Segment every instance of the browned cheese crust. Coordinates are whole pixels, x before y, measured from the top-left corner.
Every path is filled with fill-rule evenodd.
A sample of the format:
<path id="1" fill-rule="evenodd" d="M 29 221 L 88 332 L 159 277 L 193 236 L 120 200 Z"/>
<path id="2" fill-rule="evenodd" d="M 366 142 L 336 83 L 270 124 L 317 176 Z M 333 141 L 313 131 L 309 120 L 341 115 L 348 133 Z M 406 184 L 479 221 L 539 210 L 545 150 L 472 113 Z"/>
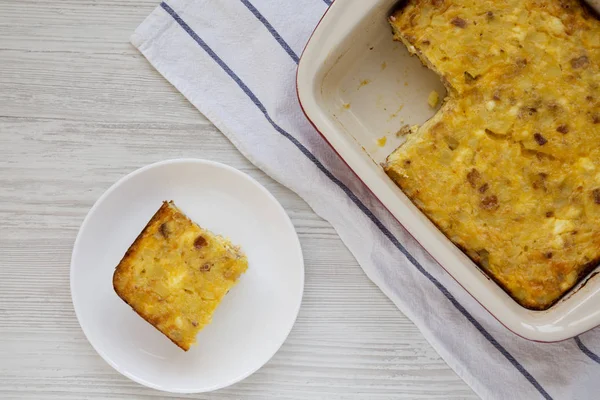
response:
<path id="1" fill-rule="evenodd" d="M 113 285 L 116 293 L 138 314 L 186 352 L 195 343 L 198 332 L 211 322 L 212 316 L 223 297 L 236 283 L 241 274 L 245 272 L 248 265 L 247 260 L 239 248 L 235 247 L 225 239 L 199 227 L 190 220 L 171 202 L 164 202 L 128 250 L 117 267 L 113 276 Z"/>
<path id="2" fill-rule="evenodd" d="M 397 40 L 401 41 L 428 66 L 441 76 L 448 89 L 448 96 L 440 111 L 388 157 L 385 169 L 388 174 L 424 213 L 518 302 L 525 307 L 540 310 L 548 308 L 578 282 L 600 259 L 600 21 L 577 0 L 409 0 L 389 18 Z"/>

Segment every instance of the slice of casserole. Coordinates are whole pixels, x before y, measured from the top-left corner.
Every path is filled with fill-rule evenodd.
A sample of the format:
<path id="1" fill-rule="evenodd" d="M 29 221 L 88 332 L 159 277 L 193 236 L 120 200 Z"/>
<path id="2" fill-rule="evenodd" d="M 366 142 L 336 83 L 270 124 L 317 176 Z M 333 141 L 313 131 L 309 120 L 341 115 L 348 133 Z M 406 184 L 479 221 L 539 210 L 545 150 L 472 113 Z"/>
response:
<path id="1" fill-rule="evenodd" d="M 385 167 L 387 173 L 425 214 L 518 302 L 529 309 L 547 309 L 600 261 L 600 22 L 590 10 L 577 0 L 409 0 L 389 17 L 396 39 L 401 41 L 429 67 L 438 73 L 446 84 L 448 96 L 441 110 L 388 157 Z"/>
<path id="2" fill-rule="evenodd" d="M 225 295 L 236 283 L 241 274 L 246 271 L 248 263 L 244 254 L 227 240 L 200 227 L 187 218 L 171 201 L 163 204 L 128 250 L 117 267 L 113 276 L 113 285 L 116 293 L 142 317 L 182 349 L 186 351 L 195 343 L 197 333 L 211 322 L 212 315 Z"/>

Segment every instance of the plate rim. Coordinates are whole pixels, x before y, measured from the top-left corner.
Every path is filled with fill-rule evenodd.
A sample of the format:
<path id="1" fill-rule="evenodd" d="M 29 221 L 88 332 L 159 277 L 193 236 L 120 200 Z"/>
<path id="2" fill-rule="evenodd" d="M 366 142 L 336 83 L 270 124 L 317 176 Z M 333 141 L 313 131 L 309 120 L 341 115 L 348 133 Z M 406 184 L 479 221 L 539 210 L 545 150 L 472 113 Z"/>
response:
<path id="1" fill-rule="evenodd" d="M 198 158 L 175 158 L 155 162 L 143 166 L 123 175 L 117 180 L 97 198 L 86 214 L 80 225 L 72 248 L 69 269 L 69 286 L 73 308 L 78 323 L 87 341 L 98 355 L 117 372 L 138 384 L 160 391 L 169 393 L 186 394 L 205 393 L 225 388 L 241 381 L 252 375 L 269 362 L 287 340 L 297 320 L 304 296 L 305 276 L 305 263 L 302 248 L 298 234 L 286 210 L 273 194 L 254 178 L 247 174 L 229 165 L 215 161 Z M 271 354 L 255 368 L 228 380 L 223 383 L 194 390 L 183 390 L 175 388 L 168 388 L 149 381 L 144 380 L 120 367 L 103 351 L 99 350 L 95 344 L 91 341 L 87 330 L 81 322 L 80 313 L 76 305 L 76 297 L 74 289 L 74 281 L 75 261 L 83 232 L 96 211 L 105 200 L 111 194 L 119 187 L 134 177 L 152 169 L 174 164 L 189 164 L 187 163 L 208 165 L 226 170 L 250 182 L 272 200 L 282 214 L 286 223 L 291 229 L 294 234 L 294 244 L 297 248 L 301 270 L 301 276 L 299 300 L 287 332 Z"/>

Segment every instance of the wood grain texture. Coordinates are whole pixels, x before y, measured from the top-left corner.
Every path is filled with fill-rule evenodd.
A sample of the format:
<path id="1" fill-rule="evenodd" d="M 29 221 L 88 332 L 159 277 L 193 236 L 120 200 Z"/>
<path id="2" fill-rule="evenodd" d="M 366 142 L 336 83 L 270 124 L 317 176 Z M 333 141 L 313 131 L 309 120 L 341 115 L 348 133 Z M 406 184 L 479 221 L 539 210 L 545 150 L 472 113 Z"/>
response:
<path id="1" fill-rule="evenodd" d="M 200 157 L 226 163 L 252 175 L 278 198 L 290 215 L 299 234 L 306 260 L 306 285 L 304 301 L 296 325 L 284 346 L 263 369 L 239 384 L 214 393 L 181 398 L 214 399 L 318 399 L 475 398 L 474 394 L 443 362 L 418 331 L 367 278 L 329 224 L 317 217 L 301 199 L 263 174 L 241 156 L 227 140 L 155 71 L 128 42 L 129 35 L 157 4 L 157 0 L 0 0 L 0 233 L 0 398 L 63 399 L 102 398 L 163 398 L 167 395 L 135 384 L 111 369 L 95 352 L 82 334 L 74 314 L 69 289 L 69 266 L 71 250 L 79 226 L 94 201 L 119 177 L 150 162 L 177 157 Z"/>

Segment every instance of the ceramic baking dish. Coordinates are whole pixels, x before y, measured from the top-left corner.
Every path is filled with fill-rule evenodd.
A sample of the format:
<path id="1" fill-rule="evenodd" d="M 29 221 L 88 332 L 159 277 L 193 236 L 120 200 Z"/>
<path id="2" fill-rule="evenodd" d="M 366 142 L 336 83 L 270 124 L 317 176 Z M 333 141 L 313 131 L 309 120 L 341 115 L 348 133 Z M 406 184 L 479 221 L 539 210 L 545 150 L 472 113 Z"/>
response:
<path id="1" fill-rule="evenodd" d="M 445 90 L 439 78 L 408 53 L 403 44 L 392 41 L 392 32 L 386 20 L 398 0 L 336 0 L 318 25 L 302 55 L 297 72 L 297 86 L 299 99 L 306 115 L 315 127 L 383 204 L 395 217 L 453 278 L 506 327 L 518 335 L 531 340 L 546 342 L 558 341 L 573 337 L 600 324 L 600 278 L 593 272 L 551 308 L 544 311 L 533 311 L 520 306 L 481 270 L 431 223 L 387 176 L 379 164 L 404 140 L 396 134 L 403 125 L 421 124 L 437 112 L 428 105 L 428 95 L 435 89 L 443 99 Z"/>

